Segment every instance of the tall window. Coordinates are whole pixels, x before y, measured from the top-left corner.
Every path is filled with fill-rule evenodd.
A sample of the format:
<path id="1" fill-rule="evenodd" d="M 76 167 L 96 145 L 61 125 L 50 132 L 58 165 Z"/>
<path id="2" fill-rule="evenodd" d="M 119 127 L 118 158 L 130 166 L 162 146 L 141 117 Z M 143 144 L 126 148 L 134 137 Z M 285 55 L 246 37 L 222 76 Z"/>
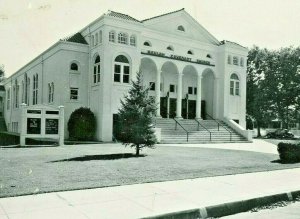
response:
<path id="1" fill-rule="evenodd" d="M 10 95 L 11 91 L 10 93 L 10 88 L 8 88 L 7 93 L 7 98 L 6 96 L 7 100 L 7 110 L 11 109 L 10 108 L 10 104 L 11 96 Z"/>
<path id="2" fill-rule="evenodd" d="M 91 45 L 94 46 L 94 35 L 92 35 L 91 38 Z"/>
<path id="3" fill-rule="evenodd" d="M 118 34 L 118 43 L 123 44 L 128 44 L 128 38 L 126 33 L 122 33 L 122 32 Z"/>
<path id="4" fill-rule="evenodd" d="M 130 45 L 132 46 L 136 46 L 136 39 L 134 35 L 131 35 L 130 38 Z"/>
<path id="5" fill-rule="evenodd" d="M 109 41 L 111 42 L 115 42 L 115 32 L 114 31 L 110 31 L 109 34 Z"/>
<path id="6" fill-rule="evenodd" d="M 15 80 L 15 84 L 14 89 L 15 93 L 14 94 L 14 107 L 17 108 L 19 107 L 19 85 L 17 80 Z"/>
<path id="7" fill-rule="evenodd" d="M 30 78 L 26 76 L 26 85 L 27 83 L 26 87 L 26 91 L 25 95 L 26 103 L 28 106 L 30 103 L 29 99 L 30 97 Z"/>
<path id="8" fill-rule="evenodd" d="M 33 105 L 36 105 L 38 102 L 38 74 L 35 74 L 33 77 Z"/>
<path id="9" fill-rule="evenodd" d="M 114 82 L 129 83 L 130 77 L 130 67 L 128 59 L 123 55 L 120 55 L 116 57 L 114 65 Z"/>
<path id="10" fill-rule="evenodd" d="M 96 33 L 95 36 L 95 45 L 99 44 L 98 43 L 98 33 Z"/>
<path id="11" fill-rule="evenodd" d="M 52 82 L 53 83 L 48 83 L 48 103 L 52 103 L 54 99 L 54 83 Z"/>
<path id="12" fill-rule="evenodd" d="M 98 54 L 95 59 L 94 66 L 93 79 L 93 83 L 95 84 L 100 82 L 100 57 Z"/>
<path id="13" fill-rule="evenodd" d="M 228 55 L 227 62 L 228 64 L 232 64 L 232 60 L 230 59 L 232 59 L 230 55 Z"/>
<path id="14" fill-rule="evenodd" d="M 99 34 L 99 43 L 102 43 L 102 31 L 100 29 Z"/>
<path id="15" fill-rule="evenodd" d="M 239 78 L 236 74 L 232 74 L 230 78 L 230 95 L 234 95 L 239 96 L 240 94 L 240 83 Z"/>
<path id="16" fill-rule="evenodd" d="M 233 59 L 233 65 L 239 65 L 239 62 L 238 57 L 234 56 Z"/>
<path id="17" fill-rule="evenodd" d="M 25 103 L 25 87 L 24 82 L 22 79 L 22 84 L 21 91 L 22 89 L 21 103 Z"/>
<path id="18" fill-rule="evenodd" d="M 244 64 L 244 59 L 242 58 L 240 58 L 240 66 L 242 66 L 243 68 Z"/>

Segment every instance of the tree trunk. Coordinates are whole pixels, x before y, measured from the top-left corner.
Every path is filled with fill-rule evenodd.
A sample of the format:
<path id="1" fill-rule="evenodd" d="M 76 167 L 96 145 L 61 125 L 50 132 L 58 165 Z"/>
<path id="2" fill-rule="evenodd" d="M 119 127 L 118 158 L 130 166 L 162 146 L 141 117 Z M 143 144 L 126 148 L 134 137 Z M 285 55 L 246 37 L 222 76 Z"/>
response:
<path id="1" fill-rule="evenodd" d="M 139 156 L 139 152 L 140 150 L 139 143 L 136 147 L 136 156 Z"/>
<path id="2" fill-rule="evenodd" d="M 261 137 L 260 127 L 261 129 L 260 125 L 260 124 L 261 123 L 257 122 L 257 137 Z"/>

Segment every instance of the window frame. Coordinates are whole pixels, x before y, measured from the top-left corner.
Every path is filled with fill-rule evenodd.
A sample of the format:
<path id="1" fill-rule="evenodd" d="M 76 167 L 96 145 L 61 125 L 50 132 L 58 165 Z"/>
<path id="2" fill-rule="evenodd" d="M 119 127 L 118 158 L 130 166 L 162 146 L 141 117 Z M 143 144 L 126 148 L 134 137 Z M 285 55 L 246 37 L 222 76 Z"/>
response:
<path id="1" fill-rule="evenodd" d="M 232 73 L 230 77 L 230 95 L 233 96 L 240 96 L 240 81 L 239 77 L 236 73 Z"/>
<path id="2" fill-rule="evenodd" d="M 131 67 L 129 59 L 125 56 L 126 55 L 121 54 L 115 57 L 113 65 L 114 72 L 113 77 L 113 82 L 116 83 L 126 84 L 130 84 L 131 76 Z M 117 58 L 121 56 L 124 56 L 126 58 L 127 62 L 124 62 L 116 61 Z M 125 69 L 128 68 L 128 73 L 125 73 Z M 124 82 L 124 79 L 127 78 L 128 76 L 128 81 Z M 116 76 L 118 75 L 119 81 L 116 80 Z M 120 72 L 116 72 L 116 69 L 118 68 Z"/>
<path id="3" fill-rule="evenodd" d="M 135 35 L 131 35 L 130 38 L 129 42 L 130 40 L 130 45 L 135 47 L 136 45 L 136 39 Z"/>
<path id="4" fill-rule="evenodd" d="M 121 32 L 119 32 L 118 35 L 118 42 L 119 44 L 128 45 L 128 37 L 127 33 Z"/>
<path id="5" fill-rule="evenodd" d="M 115 43 L 116 41 L 116 32 L 113 30 L 112 29 L 109 33 L 109 42 L 111 42 Z"/>
<path id="6" fill-rule="evenodd" d="M 74 101 L 75 102 L 79 101 L 79 88 L 77 87 L 70 87 L 70 94 L 69 92 L 70 96 L 69 97 L 70 101 Z M 71 92 L 73 91 L 77 91 L 77 94 L 71 94 L 73 93 Z M 76 98 L 72 98 L 72 96 L 73 95 L 73 96 L 76 95 Z"/>
<path id="7" fill-rule="evenodd" d="M 94 85 L 99 84 L 101 81 L 101 59 L 100 55 L 97 54 L 94 59 L 93 68 L 93 76 L 92 80 Z M 99 62 L 96 62 L 98 57 L 99 57 Z"/>

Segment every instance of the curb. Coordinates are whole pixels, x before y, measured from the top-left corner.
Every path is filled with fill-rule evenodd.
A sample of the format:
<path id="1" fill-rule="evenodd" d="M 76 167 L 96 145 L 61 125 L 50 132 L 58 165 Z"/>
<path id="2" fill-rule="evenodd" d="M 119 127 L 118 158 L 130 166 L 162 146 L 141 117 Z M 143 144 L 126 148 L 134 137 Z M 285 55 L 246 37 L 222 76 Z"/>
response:
<path id="1" fill-rule="evenodd" d="M 233 202 L 230 202 L 222 204 L 199 208 L 200 209 L 193 209 L 182 211 L 175 212 L 142 218 L 140 219 L 185 219 L 216 218 L 231 215 L 239 213 L 248 211 L 254 208 L 272 204 L 281 201 L 292 201 L 296 199 L 296 198 L 300 196 L 300 190 L 295 191 L 266 196 L 250 199 Z"/>

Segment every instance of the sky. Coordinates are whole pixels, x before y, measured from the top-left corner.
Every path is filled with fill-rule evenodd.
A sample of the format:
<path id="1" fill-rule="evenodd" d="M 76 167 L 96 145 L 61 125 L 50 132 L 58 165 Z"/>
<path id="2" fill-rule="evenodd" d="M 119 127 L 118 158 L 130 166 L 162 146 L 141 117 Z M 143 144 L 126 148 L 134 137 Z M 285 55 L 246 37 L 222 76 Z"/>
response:
<path id="1" fill-rule="evenodd" d="M 277 49 L 282 47 L 295 46 L 300 46 L 300 0 L 0 0 L 0 65 L 4 65 L 6 77 L 12 74 L 59 40 L 78 31 L 109 10 L 115 11 L 127 14 L 139 20 L 144 19 L 177 10 L 183 8 L 213 35 L 219 40 L 228 40 L 233 41 L 250 48 L 254 45 L 271 49 Z"/>

